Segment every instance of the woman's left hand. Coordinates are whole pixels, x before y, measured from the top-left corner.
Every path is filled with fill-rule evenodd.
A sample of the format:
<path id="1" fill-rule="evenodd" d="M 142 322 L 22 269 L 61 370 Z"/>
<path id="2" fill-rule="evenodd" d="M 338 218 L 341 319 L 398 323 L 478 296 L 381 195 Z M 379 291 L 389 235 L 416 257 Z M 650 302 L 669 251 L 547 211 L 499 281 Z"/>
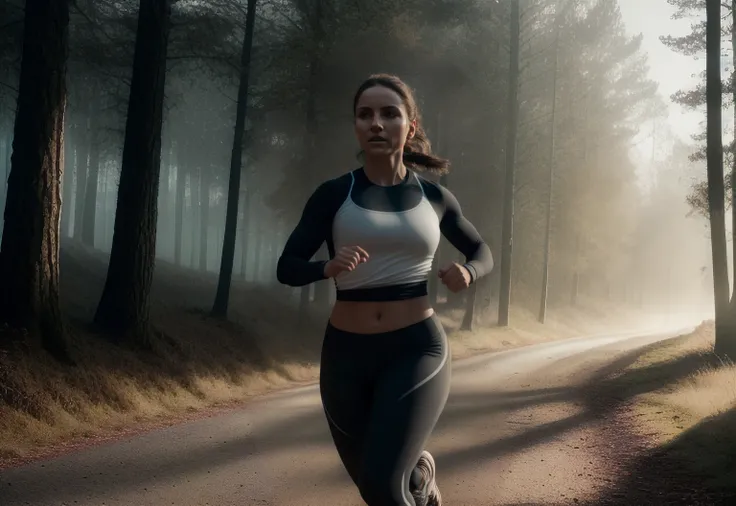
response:
<path id="1" fill-rule="evenodd" d="M 446 287 L 453 293 L 457 293 L 469 287 L 471 280 L 470 274 L 466 268 L 459 264 L 453 262 L 438 271 L 438 276 Z"/>

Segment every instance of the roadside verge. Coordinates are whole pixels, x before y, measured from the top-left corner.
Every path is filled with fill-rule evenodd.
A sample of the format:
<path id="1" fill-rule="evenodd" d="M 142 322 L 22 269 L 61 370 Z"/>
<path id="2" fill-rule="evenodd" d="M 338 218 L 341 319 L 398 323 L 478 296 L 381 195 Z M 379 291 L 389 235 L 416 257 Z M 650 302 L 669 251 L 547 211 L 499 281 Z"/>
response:
<path id="1" fill-rule="evenodd" d="M 609 475 L 614 478 L 595 503 L 601 505 L 619 505 L 644 504 L 696 506 L 736 504 L 736 418 L 736 366 L 721 361 L 713 353 L 714 330 L 712 321 L 700 325 L 693 333 L 651 346 L 626 367 L 612 374 L 596 389 L 603 402 L 615 402 L 616 408 L 609 414 L 608 429 L 600 435 L 601 446 L 608 455 Z"/>

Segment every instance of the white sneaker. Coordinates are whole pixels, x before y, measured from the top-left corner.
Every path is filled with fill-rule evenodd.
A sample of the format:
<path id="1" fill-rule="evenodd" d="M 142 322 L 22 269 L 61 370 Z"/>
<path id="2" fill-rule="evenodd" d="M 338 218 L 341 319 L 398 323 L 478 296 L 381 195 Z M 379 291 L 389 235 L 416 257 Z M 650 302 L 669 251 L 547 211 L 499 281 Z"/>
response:
<path id="1" fill-rule="evenodd" d="M 417 491 L 413 491 L 412 494 L 418 506 L 442 506 L 442 501 L 440 492 L 435 479 L 436 473 L 436 464 L 431 454 L 426 450 L 421 453 L 417 466 L 422 476 L 422 483 Z"/>

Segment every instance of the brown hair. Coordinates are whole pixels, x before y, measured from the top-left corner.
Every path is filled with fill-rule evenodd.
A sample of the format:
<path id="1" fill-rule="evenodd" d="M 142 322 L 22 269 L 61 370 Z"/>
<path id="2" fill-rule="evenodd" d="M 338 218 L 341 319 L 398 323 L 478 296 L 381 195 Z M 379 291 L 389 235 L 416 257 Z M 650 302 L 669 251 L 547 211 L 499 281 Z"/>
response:
<path id="1" fill-rule="evenodd" d="M 422 125 L 420 112 L 411 88 L 398 77 L 390 74 L 375 74 L 368 77 L 359 87 L 354 97 L 353 111 L 354 115 L 361 95 L 368 89 L 377 86 L 382 86 L 395 92 L 400 96 L 406 109 L 409 121 L 416 120 L 416 128 L 415 135 L 406 141 L 404 148 L 403 159 L 404 163 L 415 168 L 422 168 L 438 174 L 447 174 L 450 162 L 433 154 L 431 150 L 431 144 Z"/>

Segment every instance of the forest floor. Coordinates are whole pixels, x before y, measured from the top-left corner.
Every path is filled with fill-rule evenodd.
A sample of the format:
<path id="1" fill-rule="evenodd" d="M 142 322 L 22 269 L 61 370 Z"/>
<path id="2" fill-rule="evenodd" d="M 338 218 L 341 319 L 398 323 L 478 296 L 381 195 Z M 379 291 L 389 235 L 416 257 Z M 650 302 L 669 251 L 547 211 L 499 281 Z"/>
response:
<path id="1" fill-rule="evenodd" d="M 713 322 L 704 322 L 692 333 L 650 346 L 645 352 L 636 354 L 595 389 L 595 395 L 608 406 L 609 413 L 606 425 L 598 438 L 608 458 L 610 476 L 617 476 L 604 496 L 607 500 L 596 504 L 617 505 L 650 504 L 698 506 L 736 504 L 736 433 L 733 428 L 736 423 L 736 365 L 721 360 L 713 353 L 714 333 Z"/>
<path id="2" fill-rule="evenodd" d="M 79 246 L 64 245 L 61 262 L 61 295 L 75 367 L 62 366 L 45 355 L 19 349 L 0 354 L 0 468 L 54 455 L 128 435 L 201 417 L 275 390 L 316 381 L 324 317 L 298 323 L 295 303 L 290 302 L 290 289 L 237 282 L 233 283 L 228 322 L 212 318 L 208 314 L 215 292 L 217 276 L 180 268 L 164 261 L 157 261 L 152 297 L 151 321 L 158 336 L 153 350 L 146 353 L 111 344 L 90 330 L 89 326 L 105 280 L 107 255 L 83 250 Z M 551 308 L 546 325 L 538 324 L 530 313 L 513 307 L 510 328 L 495 328 L 487 323 L 491 316 L 481 317 L 481 324 L 472 333 L 458 330 L 463 311 L 436 308 L 449 333 L 455 359 L 479 353 L 595 333 L 632 329 L 635 312 L 589 301 L 574 308 Z"/>

